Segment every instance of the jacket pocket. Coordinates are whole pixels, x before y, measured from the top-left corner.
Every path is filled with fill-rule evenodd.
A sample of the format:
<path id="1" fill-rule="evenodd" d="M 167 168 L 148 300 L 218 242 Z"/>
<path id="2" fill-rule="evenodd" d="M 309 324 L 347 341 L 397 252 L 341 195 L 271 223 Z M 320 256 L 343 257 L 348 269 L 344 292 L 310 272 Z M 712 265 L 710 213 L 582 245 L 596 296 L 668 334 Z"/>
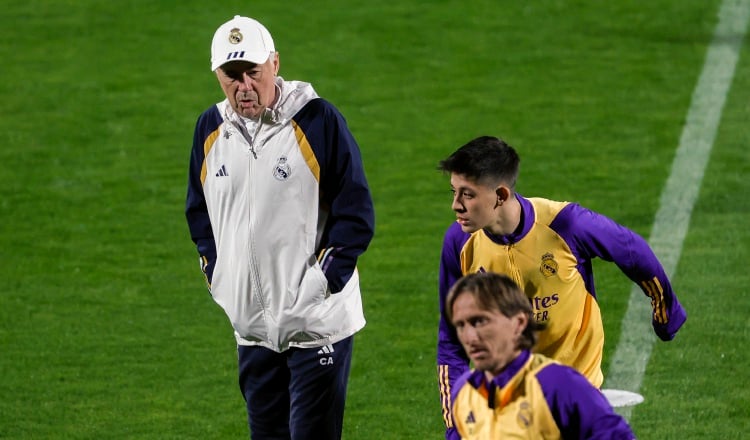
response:
<path id="1" fill-rule="evenodd" d="M 310 316 L 314 309 L 323 303 L 329 295 L 328 290 L 328 282 L 319 264 L 316 262 L 308 267 L 295 293 L 289 291 L 292 301 L 289 313 L 292 317 L 303 318 Z"/>

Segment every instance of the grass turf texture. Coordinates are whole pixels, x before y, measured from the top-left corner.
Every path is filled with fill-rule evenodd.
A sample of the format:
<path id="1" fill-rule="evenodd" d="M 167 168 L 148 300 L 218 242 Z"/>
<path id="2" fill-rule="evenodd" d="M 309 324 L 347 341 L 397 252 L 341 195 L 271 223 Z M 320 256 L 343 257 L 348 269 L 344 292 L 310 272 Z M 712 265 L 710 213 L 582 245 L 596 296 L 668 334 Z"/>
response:
<path id="1" fill-rule="evenodd" d="M 215 27 L 238 12 L 263 20 L 274 35 L 284 78 L 306 80 L 342 110 L 361 146 L 376 205 L 377 235 L 360 265 L 368 326 L 357 336 L 344 430 L 345 439 L 440 439 L 442 431 L 435 373 L 437 263 L 443 231 L 452 219 L 447 179 L 434 170 L 438 161 L 477 134 L 498 134 L 517 148 L 522 158 L 520 193 L 581 202 L 648 236 L 715 22 L 719 1 L 549 1 L 403 2 L 354 4 L 323 1 L 301 9 L 273 3 L 221 2 L 130 2 L 126 8 L 111 1 L 15 1 L 0 17 L 1 58 L 0 181 L 0 273 L 5 285 L 0 296 L 0 438 L 176 438 L 219 439 L 247 437 L 243 404 L 237 388 L 234 346 L 228 323 L 205 291 L 182 213 L 192 126 L 198 114 L 222 95 L 209 69 L 209 43 Z M 744 46 L 674 282 L 690 320 L 675 342 L 655 345 L 641 391 L 647 400 L 633 411 L 632 424 L 640 439 L 740 438 L 748 429 L 750 398 L 742 378 L 747 376 L 749 331 L 746 262 L 750 257 L 748 174 L 750 59 Z M 606 331 L 605 364 L 614 351 L 631 285 L 612 265 L 596 263 L 597 278 Z"/>

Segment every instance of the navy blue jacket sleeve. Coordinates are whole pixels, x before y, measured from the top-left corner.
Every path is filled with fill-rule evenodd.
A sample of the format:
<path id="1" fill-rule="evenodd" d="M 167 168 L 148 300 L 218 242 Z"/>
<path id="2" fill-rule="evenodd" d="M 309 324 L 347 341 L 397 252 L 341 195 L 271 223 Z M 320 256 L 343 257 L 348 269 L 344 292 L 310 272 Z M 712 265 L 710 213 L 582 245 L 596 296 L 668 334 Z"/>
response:
<path id="1" fill-rule="evenodd" d="M 351 277 L 356 266 L 358 257 L 366 250 L 374 234 L 374 210 L 372 198 L 366 177 L 359 147 L 348 127 L 344 118 L 336 108 L 324 99 L 317 98 L 305 105 L 293 118 L 306 136 L 320 167 L 320 184 L 321 209 L 328 213 L 319 251 L 319 262 L 327 279 L 332 293 L 339 293 Z"/>
<path id="2" fill-rule="evenodd" d="M 214 105 L 198 118 L 195 129 L 189 167 L 185 213 L 191 237 L 197 248 L 200 258 L 200 266 L 205 276 L 209 289 L 216 257 L 216 251 L 213 233 L 207 209 L 201 178 L 201 172 L 205 158 L 204 145 L 207 138 L 218 128 L 222 121 L 220 114 Z"/>

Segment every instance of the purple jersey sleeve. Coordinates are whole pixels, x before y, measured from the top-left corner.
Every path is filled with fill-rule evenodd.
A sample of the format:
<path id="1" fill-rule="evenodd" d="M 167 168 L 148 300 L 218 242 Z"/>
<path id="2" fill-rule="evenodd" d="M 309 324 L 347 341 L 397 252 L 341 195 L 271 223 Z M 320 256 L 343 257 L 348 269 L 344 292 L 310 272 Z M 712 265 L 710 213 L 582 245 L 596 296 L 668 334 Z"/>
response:
<path id="1" fill-rule="evenodd" d="M 447 439 L 459 438 L 453 426 L 451 410 L 452 406 L 451 391 L 456 389 L 456 382 L 460 376 L 469 370 L 469 360 L 459 341 L 455 330 L 446 319 L 445 312 L 445 301 L 451 287 L 462 275 L 460 259 L 461 249 L 471 235 L 462 231 L 458 223 L 454 223 L 448 229 L 445 235 L 440 263 L 439 280 L 439 307 L 440 313 L 438 333 L 437 356 L 439 387 L 444 420 L 447 428 L 446 435 Z"/>
<path id="2" fill-rule="evenodd" d="M 602 393 L 597 389 L 582 375 L 570 367 L 559 364 L 550 364 L 536 374 L 546 401 L 563 439 L 612 440 L 631 440 L 636 438 L 627 422 L 615 412 Z"/>
<path id="3" fill-rule="evenodd" d="M 592 258 L 598 257 L 606 261 L 614 262 L 625 275 L 638 285 L 651 300 L 652 308 L 652 324 L 655 332 L 659 338 L 666 341 L 673 339 L 677 332 L 687 319 L 686 312 L 679 302 L 664 269 L 646 240 L 636 233 L 605 216 L 585 208 L 577 204 L 571 203 L 560 212 L 550 226 L 554 230 L 567 242 L 579 262 L 579 270 L 585 281 L 588 291 L 595 294 L 591 263 Z"/>

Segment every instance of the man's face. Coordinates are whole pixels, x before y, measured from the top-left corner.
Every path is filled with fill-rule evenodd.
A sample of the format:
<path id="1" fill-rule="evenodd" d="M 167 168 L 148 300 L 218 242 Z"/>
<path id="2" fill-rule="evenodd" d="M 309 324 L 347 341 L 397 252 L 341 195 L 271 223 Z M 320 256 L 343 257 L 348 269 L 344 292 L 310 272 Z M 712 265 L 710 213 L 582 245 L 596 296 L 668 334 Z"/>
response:
<path id="1" fill-rule="evenodd" d="M 458 337 L 465 351 L 474 364 L 475 368 L 489 373 L 494 376 L 500 373 L 504 367 L 519 355 L 521 351 L 518 347 L 518 341 L 527 322 L 527 316 L 520 312 L 512 317 L 507 317 L 497 310 L 491 310 L 483 309 L 476 301 L 474 295 L 465 291 L 454 300 L 452 311 L 452 324 L 456 329 Z"/>
<path id="2" fill-rule="evenodd" d="M 490 186 L 479 183 L 460 174 L 451 173 L 450 180 L 451 187 L 453 194 L 452 208 L 456 214 L 457 220 L 464 232 L 471 233 L 481 229 L 486 228 L 498 221 L 498 213 L 497 209 L 498 195 L 494 186 Z"/>
<path id="3" fill-rule="evenodd" d="M 265 63 L 259 65 L 244 61 L 234 61 L 226 63 L 216 70 L 216 74 L 222 89 L 234 110 L 243 117 L 255 119 L 262 115 L 265 109 L 273 103 L 276 97 L 275 77 L 278 72 L 279 63 L 277 54 L 272 54 Z"/>

